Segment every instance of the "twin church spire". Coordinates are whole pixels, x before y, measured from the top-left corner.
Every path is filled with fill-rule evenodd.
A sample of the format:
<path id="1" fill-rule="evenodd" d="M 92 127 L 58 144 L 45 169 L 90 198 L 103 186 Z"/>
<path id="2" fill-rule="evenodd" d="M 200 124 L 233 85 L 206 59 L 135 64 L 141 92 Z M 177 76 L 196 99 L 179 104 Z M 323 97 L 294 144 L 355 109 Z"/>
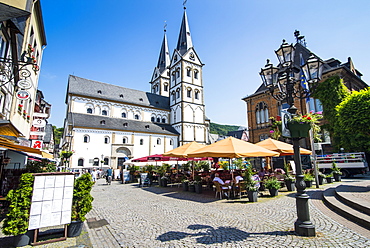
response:
<path id="1" fill-rule="evenodd" d="M 164 34 L 160 52 L 157 65 L 154 70 L 151 81 L 152 88 L 151 91 L 153 93 L 162 95 L 169 96 L 168 91 L 163 88 L 163 82 L 169 79 L 169 68 L 171 64 L 171 58 L 169 50 L 166 32 L 166 23 L 164 29 Z M 180 33 L 179 33 L 177 45 L 174 54 L 178 53 L 182 56 L 191 48 L 193 47 L 192 42 L 191 35 L 186 12 L 186 8 L 184 6 L 184 12 L 180 29 Z"/>

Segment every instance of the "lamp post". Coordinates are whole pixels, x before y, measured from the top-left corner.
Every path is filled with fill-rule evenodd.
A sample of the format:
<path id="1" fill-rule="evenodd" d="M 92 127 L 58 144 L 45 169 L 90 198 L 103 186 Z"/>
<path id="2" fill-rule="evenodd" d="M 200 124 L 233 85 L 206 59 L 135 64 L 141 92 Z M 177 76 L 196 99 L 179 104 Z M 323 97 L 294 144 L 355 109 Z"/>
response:
<path id="1" fill-rule="evenodd" d="M 290 45 L 283 40 L 283 43 L 277 51 L 275 51 L 280 63 L 279 67 L 275 67 L 267 60 L 266 67 L 261 69 L 260 75 L 264 84 L 269 90 L 271 95 L 277 100 L 282 102 L 286 102 L 289 106 L 288 112 L 293 115 L 297 114 L 297 109 L 294 105 L 294 98 L 298 98 L 303 99 L 308 97 L 310 93 L 310 90 L 313 91 L 317 82 L 321 80 L 322 68 L 323 62 L 312 54 L 304 65 L 300 68 L 294 65 L 294 60 L 295 48 L 291 43 Z M 296 189 L 297 187 L 296 199 L 297 219 L 295 223 L 295 232 L 300 235 L 305 236 L 315 236 L 315 227 L 310 220 L 308 201 L 309 197 L 306 193 L 305 189 L 306 187 L 303 177 L 301 160 L 300 155 L 300 148 L 299 141 L 302 137 L 292 137 L 293 142 L 294 158 L 296 169 Z M 301 87 L 299 74 L 302 69 L 308 83 L 308 87 Z"/>
<path id="2" fill-rule="evenodd" d="M 101 172 L 102 170 L 102 169 L 104 161 L 103 158 L 104 160 L 104 155 L 102 153 L 101 158 Z"/>

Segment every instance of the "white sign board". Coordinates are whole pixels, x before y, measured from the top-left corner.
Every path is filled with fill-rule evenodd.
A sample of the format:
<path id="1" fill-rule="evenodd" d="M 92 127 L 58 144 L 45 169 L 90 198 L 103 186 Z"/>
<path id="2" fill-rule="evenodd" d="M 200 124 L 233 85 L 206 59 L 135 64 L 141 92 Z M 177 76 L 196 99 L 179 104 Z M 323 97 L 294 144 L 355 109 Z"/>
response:
<path id="1" fill-rule="evenodd" d="M 33 124 L 34 127 L 45 127 L 46 125 L 46 121 L 43 119 L 34 119 L 32 124 Z"/>
<path id="2" fill-rule="evenodd" d="M 63 224 L 67 224 L 71 222 L 72 201 L 73 195 L 74 175 L 37 175 L 34 182 L 33 193 L 30 212 L 30 217 L 28 230 L 38 229 L 40 228 L 59 225 Z"/>

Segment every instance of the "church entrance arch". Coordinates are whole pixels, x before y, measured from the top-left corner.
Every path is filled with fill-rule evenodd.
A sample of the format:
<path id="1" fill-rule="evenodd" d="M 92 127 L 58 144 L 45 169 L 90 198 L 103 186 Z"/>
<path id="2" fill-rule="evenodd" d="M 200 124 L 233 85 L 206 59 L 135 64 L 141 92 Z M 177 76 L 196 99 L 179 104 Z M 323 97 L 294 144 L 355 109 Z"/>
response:
<path id="1" fill-rule="evenodd" d="M 120 165 L 123 168 L 121 169 L 126 169 L 126 165 L 124 165 L 124 162 L 129 159 L 130 156 L 131 158 L 131 152 L 128 148 L 124 147 L 120 147 L 116 149 L 117 163 L 117 167 L 118 169 Z"/>

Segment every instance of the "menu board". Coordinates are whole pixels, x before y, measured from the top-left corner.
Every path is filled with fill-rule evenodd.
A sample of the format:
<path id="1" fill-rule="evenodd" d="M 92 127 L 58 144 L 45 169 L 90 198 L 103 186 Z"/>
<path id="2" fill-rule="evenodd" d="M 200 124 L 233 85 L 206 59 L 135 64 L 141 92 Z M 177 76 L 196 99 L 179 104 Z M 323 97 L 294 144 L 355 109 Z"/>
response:
<path id="1" fill-rule="evenodd" d="M 62 224 L 67 224 L 71 222 L 72 200 L 73 196 L 74 176 L 73 174 L 69 175 L 39 175 L 35 176 L 31 206 L 28 230 L 31 230 L 45 227 L 61 225 Z"/>

